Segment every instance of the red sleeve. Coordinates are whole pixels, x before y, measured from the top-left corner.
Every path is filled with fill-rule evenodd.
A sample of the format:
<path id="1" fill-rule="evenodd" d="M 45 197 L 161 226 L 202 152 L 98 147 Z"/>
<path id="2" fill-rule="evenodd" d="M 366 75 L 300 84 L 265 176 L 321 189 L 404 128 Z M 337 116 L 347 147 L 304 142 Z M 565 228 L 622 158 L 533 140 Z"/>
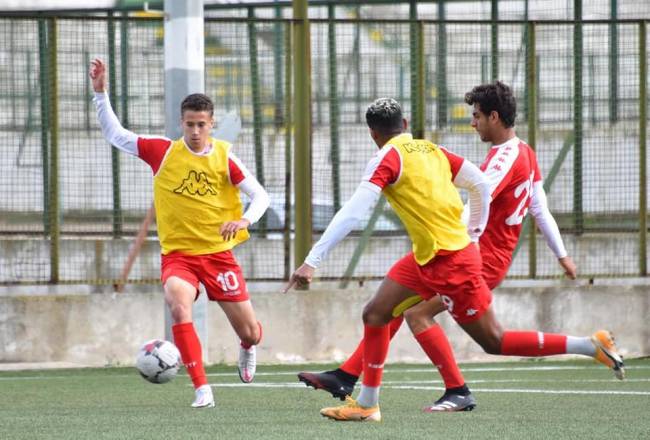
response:
<path id="1" fill-rule="evenodd" d="M 368 180 L 382 189 L 388 185 L 396 182 L 399 177 L 401 170 L 401 159 L 398 152 L 395 148 L 391 148 L 381 159 Z"/>
<path id="2" fill-rule="evenodd" d="M 452 176 L 452 181 L 455 179 L 457 174 L 462 166 L 465 159 L 460 156 L 450 152 L 441 146 L 441 151 L 445 154 L 450 164 Z"/>
<path id="3" fill-rule="evenodd" d="M 139 137 L 137 142 L 138 150 L 138 156 L 151 166 L 154 175 L 156 174 L 166 153 L 172 142 L 168 139 L 164 138 L 147 138 Z"/>
<path id="4" fill-rule="evenodd" d="M 244 173 L 234 160 L 229 157 L 228 161 L 230 180 L 232 184 L 236 186 L 243 181 L 245 177 Z"/>

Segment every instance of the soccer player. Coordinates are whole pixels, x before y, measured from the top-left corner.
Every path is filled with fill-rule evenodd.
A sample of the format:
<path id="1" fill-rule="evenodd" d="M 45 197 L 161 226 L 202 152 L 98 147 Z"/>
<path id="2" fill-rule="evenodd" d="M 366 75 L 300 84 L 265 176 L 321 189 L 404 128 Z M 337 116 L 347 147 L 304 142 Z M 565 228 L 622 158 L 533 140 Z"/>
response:
<path id="1" fill-rule="evenodd" d="M 524 142 L 517 137 L 514 128 L 516 112 L 516 102 L 511 90 L 505 83 L 498 82 L 477 86 L 465 96 L 466 104 L 474 106 L 471 125 L 476 129 L 482 141 L 489 142 L 491 146 L 487 156 L 480 167 L 490 182 L 490 188 L 492 199 L 488 224 L 479 241 L 483 265 L 483 276 L 489 288 L 493 289 L 501 283 L 511 263 L 512 256 L 520 235 L 525 211 L 529 210 L 566 275 L 573 280 L 576 276 L 576 267 L 565 248 L 556 223 L 548 208 L 541 175 L 534 151 Z M 391 338 L 405 319 L 416 339 L 441 374 L 446 388 L 444 395 L 433 404 L 424 408 L 427 412 L 472 410 L 477 402 L 470 392 L 455 361 L 451 347 L 442 328 L 433 321 L 434 316 L 447 309 L 438 295 L 429 300 L 413 306 L 390 322 Z M 302 372 L 298 376 L 300 380 L 317 389 L 323 389 L 342 399 L 351 394 L 362 370 L 363 340 L 354 352 L 338 369 L 321 373 Z M 593 336 L 606 344 L 607 334 L 599 333 Z M 601 356 L 601 360 L 609 364 L 609 358 Z"/>
<path id="2" fill-rule="evenodd" d="M 205 94 L 191 94 L 181 102 L 182 139 L 172 140 L 162 137 L 148 137 L 136 135 L 122 127 L 111 107 L 107 93 L 106 65 L 102 60 L 96 59 L 91 62 L 90 71 L 100 125 L 105 139 L 120 150 L 138 157 L 151 166 L 153 174 L 154 201 L 161 252 L 161 275 L 165 296 L 173 320 L 172 333 L 186 369 L 195 388 L 195 399 L 191 406 L 195 408 L 214 407 L 214 397 L 207 380 L 202 360 L 201 344 L 192 322 L 192 306 L 199 293 L 199 283 L 204 285 L 209 299 L 218 302 L 241 341 L 238 367 L 241 380 L 249 384 L 253 379 L 256 367 L 255 345 L 260 342 L 262 335 L 261 325 L 256 319 L 240 267 L 230 249 L 249 238 L 247 228 L 263 215 L 269 204 L 268 194 L 232 151 L 230 143 L 210 137 L 210 133 L 214 123 L 212 102 Z M 251 198 L 251 203 L 244 214 L 240 196 L 240 189 Z"/>
<path id="3" fill-rule="evenodd" d="M 363 181 L 352 197 L 334 217 L 321 238 L 311 250 L 304 263 L 294 272 L 286 289 L 311 282 L 315 270 L 332 247 L 342 240 L 383 191 L 405 226 L 413 245 L 413 251 L 394 264 L 376 293 L 364 308 L 363 381 L 357 400 L 347 395 L 345 405 L 320 410 L 322 415 L 336 420 L 379 421 L 381 417 L 378 401 L 382 373 L 390 339 L 390 323 L 402 303 L 417 295 L 426 300 L 437 295 L 457 322 L 487 353 L 522 356 L 540 356 L 569 353 L 598 357 L 599 351 L 611 359 L 614 370 L 623 371 L 623 364 L 612 343 L 607 347 L 595 346 L 589 337 L 580 338 L 536 332 L 503 331 L 491 307 L 491 293 L 483 277 L 479 250 L 469 241 L 478 239 L 487 221 L 487 205 L 493 190 L 487 176 L 468 162 L 426 141 L 416 140 L 404 132 L 406 127 L 399 104 L 391 99 L 382 98 L 371 104 L 366 113 L 370 134 L 380 150 L 370 163 Z M 458 186 L 468 188 L 470 192 L 470 217 L 466 233 L 460 218 L 460 198 L 451 181 Z M 516 214 L 524 214 L 525 202 Z M 489 112 L 489 118 L 495 119 L 494 112 Z"/>

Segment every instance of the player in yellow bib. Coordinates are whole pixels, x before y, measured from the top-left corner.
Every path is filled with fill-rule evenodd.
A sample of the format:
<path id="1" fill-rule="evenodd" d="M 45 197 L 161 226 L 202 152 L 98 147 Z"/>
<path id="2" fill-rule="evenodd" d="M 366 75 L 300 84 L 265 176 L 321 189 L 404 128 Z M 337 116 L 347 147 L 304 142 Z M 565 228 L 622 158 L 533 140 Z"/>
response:
<path id="1" fill-rule="evenodd" d="M 161 277 L 168 306 L 174 323 L 172 329 L 175 343 L 179 349 L 183 362 L 195 388 L 194 408 L 214 407 L 214 398 L 203 367 L 201 344 L 192 322 L 192 306 L 199 292 L 199 283 L 204 284 L 209 299 L 218 302 L 241 341 L 239 364 L 240 379 L 245 383 L 252 382 L 256 366 L 255 345 L 260 342 L 262 335 L 261 325 L 256 319 L 241 269 L 230 249 L 249 238 L 247 228 L 263 215 L 269 204 L 268 195 L 255 178 L 234 154 L 229 143 L 209 136 L 214 124 L 212 101 L 205 94 L 193 94 L 186 97 L 181 104 L 182 139 L 172 140 L 162 137 L 139 136 L 122 127 L 112 109 L 107 94 L 106 66 L 100 59 L 91 62 L 90 71 L 100 125 L 105 139 L 120 150 L 139 157 L 151 167 L 153 174 L 154 204 L 161 251 Z M 244 212 L 240 197 L 240 189 L 252 199 L 248 209 Z"/>

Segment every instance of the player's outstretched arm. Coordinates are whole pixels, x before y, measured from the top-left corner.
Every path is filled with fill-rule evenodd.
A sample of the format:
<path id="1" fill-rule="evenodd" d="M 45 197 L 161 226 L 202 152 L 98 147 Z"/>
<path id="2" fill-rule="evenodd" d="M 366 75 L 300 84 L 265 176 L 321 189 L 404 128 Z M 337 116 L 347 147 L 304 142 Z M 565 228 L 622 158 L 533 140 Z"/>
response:
<path id="1" fill-rule="evenodd" d="M 533 184 L 533 192 L 529 210 L 546 241 L 549 247 L 557 258 L 567 277 L 571 279 L 575 279 L 577 275 L 577 269 L 573 260 L 569 257 L 560 234 L 557 224 L 549 209 L 545 191 L 541 180 Z"/>
<path id="2" fill-rule="evenodd" d="M 305 260 L 305 263 L 296 270 L 292 275 L 289 283 L 284 290 L 285 294 L 292 287 L 297 284 L 302 285 L 308 284 L 312 279 L 314 271 L 320 264 L 332 248 L 347 236 L 356 225 L 363 219 L 366 214 L 378 201 L 381 191 L 379 187 L 369 182 L 363 181 L 359 186 L 353 195 L 335 215 L 319 240 L 313 247 Z"/>
<path id="3" fill-rule="evenodd" d="M 91 63 L 89 73 L 95 95 L 93 100 L 96 105 L 98 118 L 103 135 L 107 142 L 119 149 L 127 153 L 138 156 L 138 135 L 124 128 L 120 123 L 111 106 L 107 92 L 106 64 L 100 59 L 94 59 Z"/>

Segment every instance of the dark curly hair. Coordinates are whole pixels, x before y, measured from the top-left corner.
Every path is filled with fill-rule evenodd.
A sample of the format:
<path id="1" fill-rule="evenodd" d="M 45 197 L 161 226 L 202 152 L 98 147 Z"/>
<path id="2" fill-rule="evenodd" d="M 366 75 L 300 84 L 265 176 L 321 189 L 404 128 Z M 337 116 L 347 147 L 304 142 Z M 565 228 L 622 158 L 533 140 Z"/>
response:
<path id="1" fill-rule="evenodd" d="M 469 105 L 478 104 L 481 112 L 487 115 L 493 111 L 497 112 L 505 127 L 509 128 L 514 126 L 516 115 L 516 101 L 510 87 L 501 81 L 497 81 L 492 83 L 479 85 L 473 88 L 470 92 L 466 93 L 464 101 Z"/>
<path id="2" fill-rule="evenodd" d="M 181 105 L 181 116 L 187 110 L 199 112 L 204 111 L 208 112 L 212 118 L 214 110 L 214 105 L 211 99 L 206 95 L 201 93 L 189 94 L 182 102 Z"/>
<path id="3" fill-rule="evenodd" d="M 388 135 L 401 132 L 403 117 L 401 106 L 397 101 L 391 98 L 379 98 L 369 105 L 366 112 L 366 121 L 368 126 L 372 129 L 384 135 Z"/>

